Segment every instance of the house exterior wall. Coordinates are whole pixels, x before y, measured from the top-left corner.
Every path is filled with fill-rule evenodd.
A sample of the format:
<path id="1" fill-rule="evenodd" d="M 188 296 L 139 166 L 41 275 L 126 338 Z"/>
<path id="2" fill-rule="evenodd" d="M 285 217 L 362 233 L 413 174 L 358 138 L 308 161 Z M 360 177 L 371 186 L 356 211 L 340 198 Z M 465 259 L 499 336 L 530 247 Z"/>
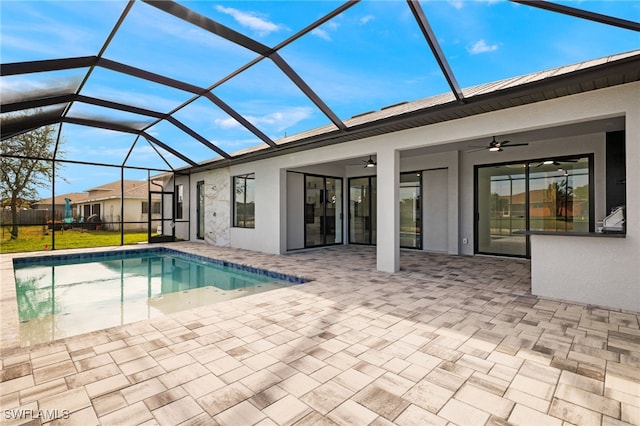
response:
<path id="1" fill-rule="evenodd" d="M 634 83 L 606 90 L 608 96 L 597 96 L 597 92 L 585 97 L 573 107 L 573 114 L 604 114 L 614 112 L 623 112 L 626 119 L 626 220 L 627 229 L 626 238 L 588 238 L 549 236 L 532 236 L 532 293 L 556 298 L 637 311 L 640 311 L 640 231 L 640 101 L 640 83 Z"/>
<path id="2" fill-rule="evenodd" d="M 82 214 L 85 205 L 91 205 L 100 204 L 100 215 L 101 219 L 105 224 L 105 228 L 111 230 L 120 230 L 121 208 L 121 199 L 117 199 L 98 200 L 85 203 L 80 203 L 73 207 Z M 124 231 L 147 231 L 148 214 L 142 214 L 142 202 L 146 202 L 148 199 L 141 199 L 129 198 L 124 200 L 124 213 L 123 222 L 139 222 L 137 223 L 124 223 Z M 160 218 L 160 214 L 153 214 L 153 218 Z"/>
<path id="3" fill-rule="evenodd" d="M 222 171 L 206 172 L 226 177 L 228 183 L 234 175 L 254 173 L 256 186 L 255 229 L 230 228 L 230 219 L 226 218 L 227 228 L 217 219 L 207 216 L 208 229 L 229 230 L 228 244 L 233 247 L 272 253 L 286 253 L 288 241 L 296 241 L 298 237 L 286 234 L 296 220 L 287 216 L 296 212 L 287 202 L 287 188 L 293 189 L 300 186 L 287 182 L 288 169 L 344 178 L 344 218 L 348 217 L 346 190 L 347 178 L 363 172 L 361 167 L 338 167 L 325 165 L 371 154 L 377 156 L 378 194 L 378 269 L 393 272 L 399 269 L 399 259 L 397 179 L 399 172 L 447 168 L 448 238 L 448 254 L 474 255 L 474 166 L 479 165 L 566 155 L 594 154 L 596 220 L 605 216 L 605 133 L 574 130 L 572 135 L 559 137 L 550 132 L 527 146 L 506 150 L 498 155 L 484 151 L 469 153 L 463 148 L 465 141 L 488 140 L 495 135 L 522 134 L 620 116 L 626 116 L 627 204 L 627 238 L 536 236 L 532 238 L 532 292 L 543 296 L 640 311 L 640 292 L 637 285 L 640 272 L 640 180 L 640 82 L 623 85 L 550 100 L 331 146 L 297 152 L 277 157 L 232 166 Z M 207 193 L 207 205 L 217 212 L 224 206 L 230 215 L 230 189 Z M 412 150 L 433 148 L 434 154 L 413 155 Z M 207 192 L 215 179 L 212 175 L 207 183 Z M 198 178 L 192 177 L 191 183 L 193 192 Z M 210 240 L 219 245 L 227 242 Z"/>
<path id="4" fill-rule="evenodd" d="M 231 215 L 231 180 L 229 168 L 223 168 L 199 173 L 191 175 L 190 180 L 189 198 L 188 209 L 191 223 L 190 230 L 190 240 L 195 241 L 199 241 L 197 237 L 197 206 L 198 200 L 196 192 L 197 182 L 204 181 L 204 215 L 205 223 L 204 242 L 208 244 L 224 247 L 230 246 Z"/>

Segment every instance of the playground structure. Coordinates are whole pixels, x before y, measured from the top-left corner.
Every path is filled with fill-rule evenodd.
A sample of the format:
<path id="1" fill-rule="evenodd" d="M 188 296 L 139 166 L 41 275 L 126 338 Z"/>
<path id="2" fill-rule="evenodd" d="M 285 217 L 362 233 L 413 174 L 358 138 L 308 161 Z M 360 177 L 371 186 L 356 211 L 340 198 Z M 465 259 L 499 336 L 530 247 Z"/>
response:
<path id="1" fill-rule="evenodd" d="M 72 214 L 71 205 L 71 201 L 69 198 L 65 198 L 65 212 L 64 223 L 67 224 L 72 224 L 74 221 Z"/>

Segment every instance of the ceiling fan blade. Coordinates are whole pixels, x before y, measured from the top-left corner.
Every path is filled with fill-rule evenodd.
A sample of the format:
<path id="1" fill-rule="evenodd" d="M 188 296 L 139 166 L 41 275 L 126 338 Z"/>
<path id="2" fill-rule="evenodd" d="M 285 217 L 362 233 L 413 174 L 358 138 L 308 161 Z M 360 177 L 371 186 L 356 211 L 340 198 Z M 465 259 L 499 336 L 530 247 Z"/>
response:
<path id="1" fill-rule="evenodd" d="M 529 144 L 527 143 L 520 143 L 518 144 L 512 144 L 508 145 L 509 149 L 511 147 L 522 146 L 526 146 Z M 504 147 L 504 142 L 502 144 Z"/>
<path id="2" fill-rule="evenodd" d="M 489 147 L 481 147 L 473 146 L 468 148 L 474 148 L 476 149 L 467 150 L 464 152 L 471 153 L 476 152 L 489 149 Z"/>

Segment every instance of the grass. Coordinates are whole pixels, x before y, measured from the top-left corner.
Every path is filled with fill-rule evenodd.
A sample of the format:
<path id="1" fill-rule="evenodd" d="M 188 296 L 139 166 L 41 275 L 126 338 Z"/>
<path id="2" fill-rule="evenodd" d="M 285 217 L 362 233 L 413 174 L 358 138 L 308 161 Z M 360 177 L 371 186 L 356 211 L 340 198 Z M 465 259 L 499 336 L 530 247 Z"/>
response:
<path id="1" fill-rule="evenodd" d="M 4 227 L 0 233 L 0 253 L 9 253 L 48 250 L 52 250 L 52 231 L 42 226 L 24 226 L 19 228 L 19 236 L 17 240 L 10 240 L 10 230 Z M 92 230 L 81 230 L 69 229 L 71 230 L 56 231 L 55 236 L 55 245 L 56 249 L 70 248 L 80 248 L 110 246 L 118 246 L 121 242 L 121 236 L 120 231 Z M 145 232 L 125 232 L 124 237 L 124 245 L 135 244 L 141 242 L 146 242 L 148 237 L 146 230 Z"/>

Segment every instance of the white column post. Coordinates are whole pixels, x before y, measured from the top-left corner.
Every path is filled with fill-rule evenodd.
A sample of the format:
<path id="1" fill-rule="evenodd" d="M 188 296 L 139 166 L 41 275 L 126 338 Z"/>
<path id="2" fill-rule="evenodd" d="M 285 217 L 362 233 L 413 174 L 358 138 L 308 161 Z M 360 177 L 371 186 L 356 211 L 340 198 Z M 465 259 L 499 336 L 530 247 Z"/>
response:
<path id="1" fill-rule="evenodd" d="M 287 171 L 283 167 L 279 172 L 278 182 L 279 186 L 278 196 L 279 214 L 279 254 L 285 254 L 287 251 L 287 223 L 288 219 L 287 210 Z"/>
<path id="2" fill-rule="evenodd" d="M 377 152 L 377 270 L 387 272 L 397 272 L 400 268 L 399 202 L 399 172 L 400 168 L 399 151 L 389 148 L 383 148 Z"/>

